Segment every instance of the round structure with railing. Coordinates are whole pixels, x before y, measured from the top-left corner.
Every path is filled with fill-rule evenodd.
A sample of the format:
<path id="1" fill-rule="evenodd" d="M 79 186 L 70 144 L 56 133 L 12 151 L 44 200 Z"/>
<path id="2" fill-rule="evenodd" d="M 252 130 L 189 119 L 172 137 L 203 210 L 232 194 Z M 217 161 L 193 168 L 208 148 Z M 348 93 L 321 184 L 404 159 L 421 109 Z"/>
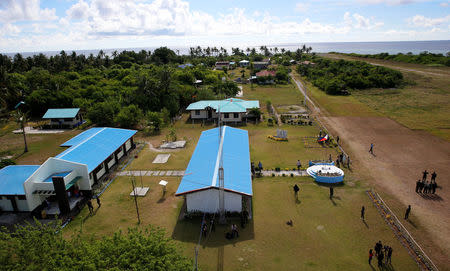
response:
<path id="1" fill-rule="evenodd" d="M 344 172 L 339 168 L 330 163 L 325 163 L 321 164 L 316 164 L 312 166 L 311 166 L 307 169 L 307 173 L 312 177 L 318 182 L 323 183 L 336 183 L 343 182 Z"/>

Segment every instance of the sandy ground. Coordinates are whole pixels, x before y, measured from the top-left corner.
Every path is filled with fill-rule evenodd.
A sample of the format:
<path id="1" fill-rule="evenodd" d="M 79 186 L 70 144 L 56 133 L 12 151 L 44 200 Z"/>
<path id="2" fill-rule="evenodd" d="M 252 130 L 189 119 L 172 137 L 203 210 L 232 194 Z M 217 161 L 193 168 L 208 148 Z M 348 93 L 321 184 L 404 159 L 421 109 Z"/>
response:
<path id="1" fill-rule="evenodd" d="M 441 139 L 423 132 L 411 130 L 386 117 L 321 117 L 321 119 L 334 135 L 339 135 L 345 149 L 350 152 L 351 159 L 358 165 L 358 170 L 365 170 L 376 188 L 384 191 L 393 196 L 405 206 L 412 205 L 412 214 L 420 221 L 415 232 L 420 231 L 420 243 L 431 258 L 440 262 L 444 270 L 450 269 L 450 259 L 447 255 L 450 251 L 450 208 L 448 204 L 450 197 L 450 142 Z M 436 196 L 429 199 L 415 193 L 415 183 L 422 175 L 423 169 L 427 169 L 430 173 L 434 171 L 438 174 L 436 179 L 439 186 Z M 374 143 L 374 156 L 368 153 L 370 143 Z M 408 222 L 404 225 L 411 228 Z M 401 212 L 396 216 L 404 216 Z M 433 242 L 440 247 L 434 247 Z M 424 240 L 423 236 L 430 236 Z M 431 173 L 428 177 L 429 181 Z"/>

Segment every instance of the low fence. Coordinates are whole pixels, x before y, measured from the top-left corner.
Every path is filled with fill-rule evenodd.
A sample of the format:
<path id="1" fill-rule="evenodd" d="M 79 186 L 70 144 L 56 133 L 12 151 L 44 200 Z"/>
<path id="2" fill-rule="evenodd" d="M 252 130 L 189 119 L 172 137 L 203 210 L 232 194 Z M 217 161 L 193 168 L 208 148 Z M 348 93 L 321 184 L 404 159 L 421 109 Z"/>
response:
<path id="1" fill-rule="evenodd" d="M 403 225 L 398 218 L 379 195 L 379 194 L 371 190 L 366 191 L 366 192 L 376 208 L 380 214 L 393 231 L 397 238 L 400 242 L 407 250 L 410 255 L 416 262 L 421 270 L 439 271 L 437 267 L 414 239 L 408 231 Z"/>

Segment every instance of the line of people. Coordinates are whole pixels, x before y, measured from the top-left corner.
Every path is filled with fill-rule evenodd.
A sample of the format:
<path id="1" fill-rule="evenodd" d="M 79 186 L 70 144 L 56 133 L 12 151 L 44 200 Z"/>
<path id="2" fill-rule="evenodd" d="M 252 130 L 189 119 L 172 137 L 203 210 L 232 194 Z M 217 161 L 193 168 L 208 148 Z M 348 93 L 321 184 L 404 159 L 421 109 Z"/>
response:
<path id="1" fill-rule="evenodd" d="M 423 173 L 422 180 L 417 180 L 415 189 L 416 193 L 431 194 L 435 194 L 437 186 L 436 179 L 437 175 L 434 171 L 431 175 L 431 179 L 429 183 L 427 180 L 428 173 L 426 169 Z"/>

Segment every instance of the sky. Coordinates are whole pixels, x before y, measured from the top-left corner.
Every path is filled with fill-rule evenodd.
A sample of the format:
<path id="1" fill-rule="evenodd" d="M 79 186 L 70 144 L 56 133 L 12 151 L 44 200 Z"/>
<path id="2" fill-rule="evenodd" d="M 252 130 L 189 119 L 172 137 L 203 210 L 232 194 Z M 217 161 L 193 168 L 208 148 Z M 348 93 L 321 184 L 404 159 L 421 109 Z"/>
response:
<path id="1" fill-rule="evenodd" d="M 431 1 L 423 0 L 311 0 L 304 1 L 288 0 L 269 1 L 261 0 L 113 0 L 0 0 L 0 52 L 20 52 L 148 47 L 170 46 L 168 47 L 203 46 L 245 47 L 249 46 L 320 42 L 385 41 L 450 40 L 450 0 Z"/>

